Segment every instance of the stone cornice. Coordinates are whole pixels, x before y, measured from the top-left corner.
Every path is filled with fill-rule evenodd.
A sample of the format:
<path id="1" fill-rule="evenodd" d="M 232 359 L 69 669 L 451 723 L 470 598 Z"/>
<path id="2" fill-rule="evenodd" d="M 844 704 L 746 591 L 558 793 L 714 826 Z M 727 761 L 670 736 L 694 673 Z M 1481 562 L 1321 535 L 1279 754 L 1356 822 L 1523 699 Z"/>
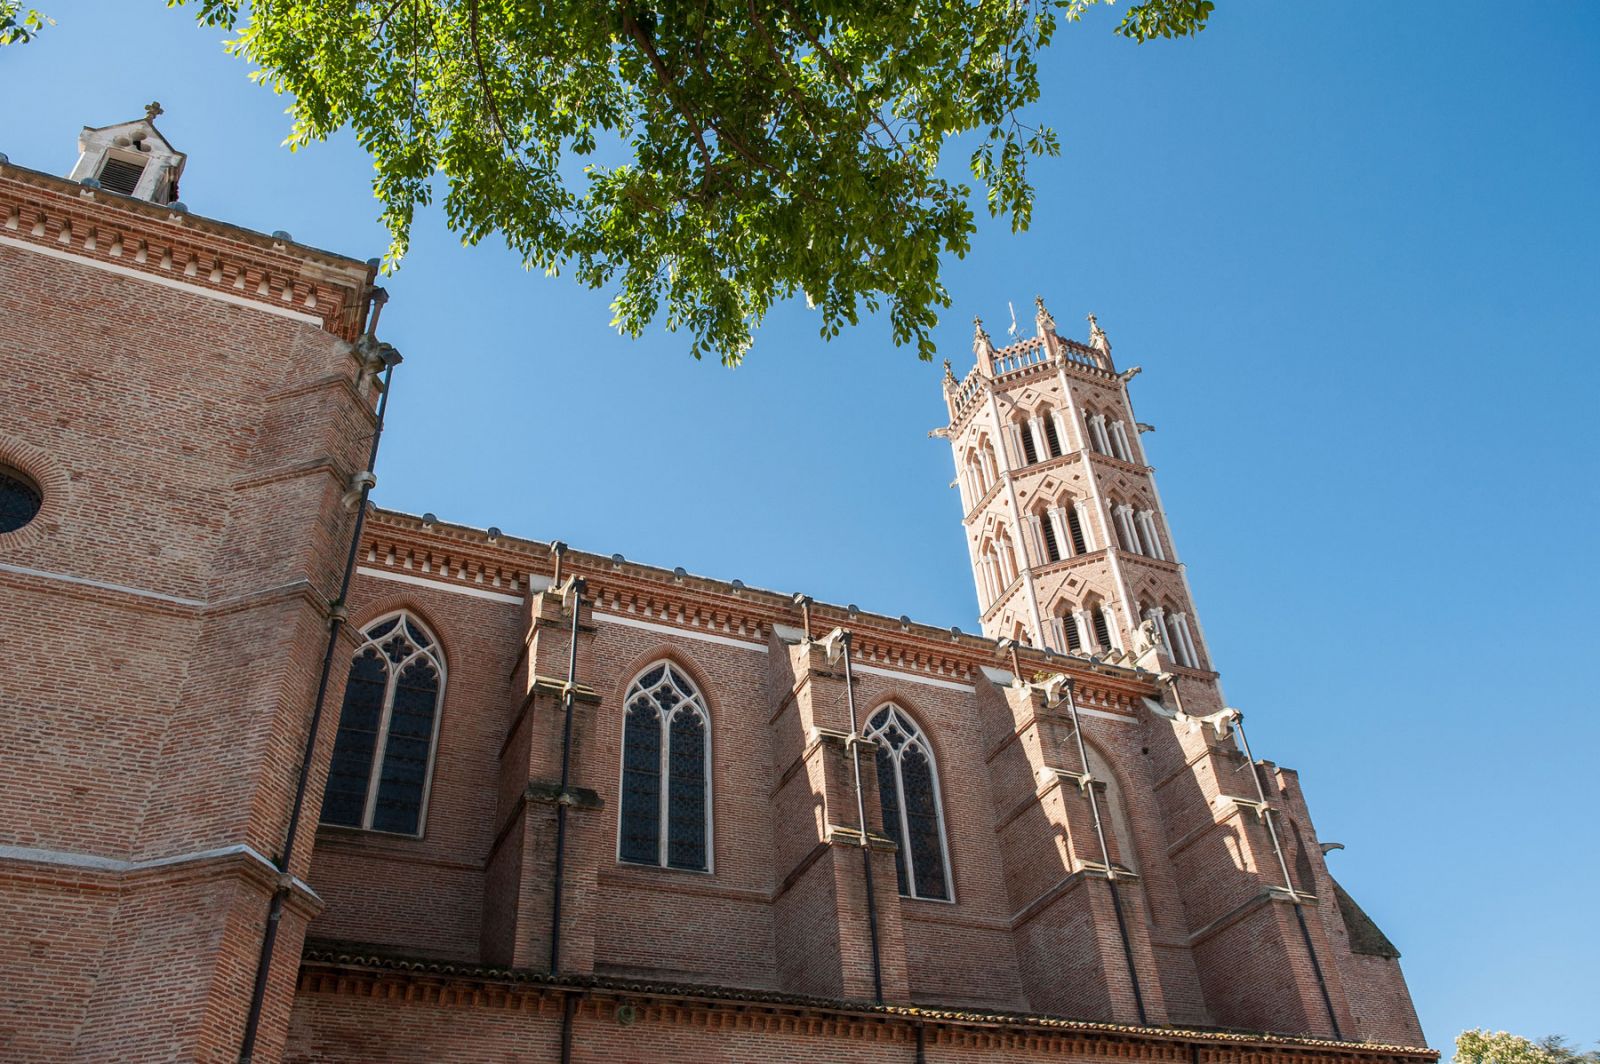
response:
<path id="1" fill-rule="evenodd" d="M 356 340 L 364 324 L 367 293 L 375 276 L 374 266 L 221 222 L 8 164 L 0 165 L 0 241 L 94 266 L 209 295 L 225 301 L 307 321 L 347 340 Z"/>

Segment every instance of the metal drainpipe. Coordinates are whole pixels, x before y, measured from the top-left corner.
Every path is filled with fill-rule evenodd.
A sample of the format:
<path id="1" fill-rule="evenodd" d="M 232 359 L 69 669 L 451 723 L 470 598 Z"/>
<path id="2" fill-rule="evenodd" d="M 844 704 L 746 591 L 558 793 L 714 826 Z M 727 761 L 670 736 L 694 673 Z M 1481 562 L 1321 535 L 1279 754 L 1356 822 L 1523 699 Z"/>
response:
<path id="1" fill-rule="evenodd" d="M 1342 1035 L 1331 997 L 1303 912 L 1303 905 L 1292 881 L 1275 824 L 1273 810 L 1269 805 L 1243 725 L 1243 714 L 1234 709 L 1234 724 L 1245 752 L 1266 825 L 1285 884 L 1292 897 L 1294 910 L 1328 1016 L 1335 1040 L 1343 1040 Z"/>
<path id="2" fill-rule="evenodd" d="M 1096 794 L 1094 790 L 1074 694 L 1075 682 L 1068 676 L 1065 686 L 1067 704 L 1072 721 L 1074 737 L 1086 778 L 1085 787 L 1089 796 L 1095 829 L 1102 855 L 1131 983 L 1140 1025 L 1147 1025 L 1148 1021 L 1140 983 L 1117 882 L 1117 875 L 1110 858 Z"/>
<path id="3" fill-rule="evenodd" d="M 851 751 L 855 795 L 861 839 L 861 849 L 864 872 L 873 974 L 875 1002 L 881 1005 L 884 1001 L 873 870 L 865 812 L 859 753 L 860 739 L 853 690 L 853 672 L 851 664 L 852 634 L 847 630 L 840 630 L 844 654 L 846 689 L 850 728 L 848 743 Z"/>
<path id="4" fill-rule="evenodd" d="M 926 1064 L 925 1035 L 925 1027 L 921 1024 L 917 1024 L 915 1028 L 915 1064 Z"/>
<path id="5" fill-rule="evenodd" d="M 560 788 L 557 798 L 557 817 L 553 880 L 553 895 L 549 968 L 552 976 L 559 973 L 562 901 L 564 876 L 567 812 L 572 800 L 568 790 L 570 775 L 570 760 L 579 624 L 585 582 L 575 575 L 571 578 L 573 595 L 568 674 L 563 690 L 564 712 Z"/>
<path id="6" fill-rule="evenodd" d="M 560 1041 L 560 1064 L 570 1064 L 572 1055 L 573 1029 L 578 993 L 568 991 L 563 998 L 563 1017 Z"/>
<path id="7" fill-rule="evenodd" d="M 356 562 L 369 494 L 376 478 L 372 477 L 385 418 L 394 369 L 403 359 L 391 345 L 381 344 L 377 351 L 385 367 L 383 382 L 365 476 L 360 478 L 361 488 L 356 517 L 337 598 L 331 603 L 328 639 L 302 757 L 282 854 L 277 862 L 280 881 L 270 903 L 240 1050 L 240 1064 L 252 1062 L 274 949 L 284 905 L 292 892 L 291 863 L 324 707 L 340 630 L 346 618 L 345 602 Z M 373 331 L 386 296 L 377 297 L 384 290 L 376 289 L 374 314 L 366 337 L 375 342 Z"/>

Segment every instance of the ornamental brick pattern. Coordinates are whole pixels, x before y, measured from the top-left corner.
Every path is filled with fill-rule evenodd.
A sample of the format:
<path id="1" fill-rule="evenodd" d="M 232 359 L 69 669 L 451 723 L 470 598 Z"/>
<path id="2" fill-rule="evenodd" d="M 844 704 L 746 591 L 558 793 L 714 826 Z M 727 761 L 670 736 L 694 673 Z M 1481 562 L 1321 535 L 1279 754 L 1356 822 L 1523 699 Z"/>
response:
<path id="1" fill-rule="evenodd" d="M 377 508 L 366 512 L 348 599 L 335 603 L 378 396 L 359 347 L 375 296 L 371 266 L 7 164 L 0 166 L 0 365 L 7 377 L 0 460 L 38 483 L 45 501 L 31 524 L 0 536 L 0 588 L 9 668 L 0 677 L 0 957 L 0 1058 L 236 1061 L 272 893 L 288 890 L 263 1006 L 255 1061 L 1015 1061 L 1116 1058 L 1210 1064 L 1265 1061 L 1430 1062 L 1393 949 L 1331 880 L 1294 772 L 1258 762 L 1259 796 L 1227 715 L 1109 342 L 1095 325 L 1087 345 L 1060 336 L 1041 303 L 1038 337 L 997 351 L 980 332 L 974 371 L 944 386 L 985 635 L 970 635 Z M 415 836 L 317 824 L 357 632 L 399 611 L 432 632 L 445 667 Z M 624 696 L 635 677 L 664 661 L 696 687 L 710 719 L 707 872 L 619 861 Z M 899 824 L 883 819 L 874 742 L 851 733 L 851 700 L 858 727 L 891 702 L 927 737 L 950 900 L 902 896 L 895 885 Z M 330 625 L 341 632 L 292 868 L 278 868 Z"/>

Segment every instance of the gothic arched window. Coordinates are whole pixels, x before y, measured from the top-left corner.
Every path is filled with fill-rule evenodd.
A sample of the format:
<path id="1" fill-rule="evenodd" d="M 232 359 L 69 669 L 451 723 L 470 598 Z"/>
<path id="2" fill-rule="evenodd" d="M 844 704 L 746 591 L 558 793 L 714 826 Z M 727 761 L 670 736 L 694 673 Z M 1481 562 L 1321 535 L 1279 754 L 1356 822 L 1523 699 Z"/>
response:
<path id="1" fill-rule="evenodd" d="M 884 829 L 897 842 L 896 865 L 900 894 L 917 898 L 951 900 L 952 895 L 936 769 L 930 745 L 919 728 L 903 710 L 892 704 L 882 707 L 869 720 L 865 735 L 877 743 L 876 764 Z"/>
<path id="2" fill-rule="evenodd" d="M 700 693 L 676 666 L 662 661 L 650 667 L 630 684 L 625 701 L 618 855 L 621 861 L 708 872 L 711 801 L 709 763 L 710 718 Z"/>
<path id="3" fill-rule="evenodd" d="M 432 634 L 411 615 L 399 612 L 377 620 L 363 631 L 364 644 L 355 652 L 346 687 L 321 814 L 322 823 L 416 836 L 421 832 L 445 675 L 444 659 Z"/>

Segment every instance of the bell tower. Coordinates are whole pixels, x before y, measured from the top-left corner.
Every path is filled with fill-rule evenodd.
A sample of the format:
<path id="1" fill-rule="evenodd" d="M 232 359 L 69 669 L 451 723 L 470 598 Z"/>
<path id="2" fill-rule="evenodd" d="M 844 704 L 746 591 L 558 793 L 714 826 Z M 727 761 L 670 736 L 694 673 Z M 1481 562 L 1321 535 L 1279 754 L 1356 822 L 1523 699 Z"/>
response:
<path id="1" fill-rule="evenodd" d="M 1036 299 L 1036 335 L 997 349 L 979 320 L 973 338 L 976 366 L 959 382 L 946 366 L 944 389 L 950 420 L 941 433 L 952 445 L 984 635 L 1067 654 L 1129 663 L 1157 650 L 1162 672 L 1174 667 L 1197 678 L 1212 676 L 1184 573 L 1171 540 L 1152 472 L 1142 448 L 1126 385 L 1140 370 L 1117 371 L 1106 334 L 1090 314 L 1088 343 L 1062 337 L 1042 299 Z"/>
<path id="2" fill-rule="evenodd" d="M 1170 863 L 1168 870 L 1147 869 L 1148 927 L 1165 987 L 1191 979 L 1201 988 L 1207 1022 L 1254 1029 L 1293 1030 L 1341 1040 L 1354 1032 L 1421 1038 L 1412 1013 L 1402 1009 L 1393 1025 L 1365 1007 L 1359 1017 L 1344 989 L 1347 976 L 1362 986 L 1371 978 L 1352 953 L 1332 882 L 1318 866 L 1317 844 L 1293 772 L 1248 755 L 1239 711 L 1226 707 L 1143 446 L 1127 387 L 1140 368 L 1117 369 L 1108 337 L 1091 314 L 1087 342 L 1062 337 L 1042 299 L 1036 300 L 1035 335 L 997 349 L 979 321 L 973 339 L 976 365 L 960 380 L 946 367 L 943 387 L 950 421 L 934 433 L 951 443 L 984 635 L 1106 665 L 1138 668 L 1153 677 L 1162 695 L 1142 700 L 1135 758 L 1123 758 L 1121 771 L 1143 772 Z"/>

